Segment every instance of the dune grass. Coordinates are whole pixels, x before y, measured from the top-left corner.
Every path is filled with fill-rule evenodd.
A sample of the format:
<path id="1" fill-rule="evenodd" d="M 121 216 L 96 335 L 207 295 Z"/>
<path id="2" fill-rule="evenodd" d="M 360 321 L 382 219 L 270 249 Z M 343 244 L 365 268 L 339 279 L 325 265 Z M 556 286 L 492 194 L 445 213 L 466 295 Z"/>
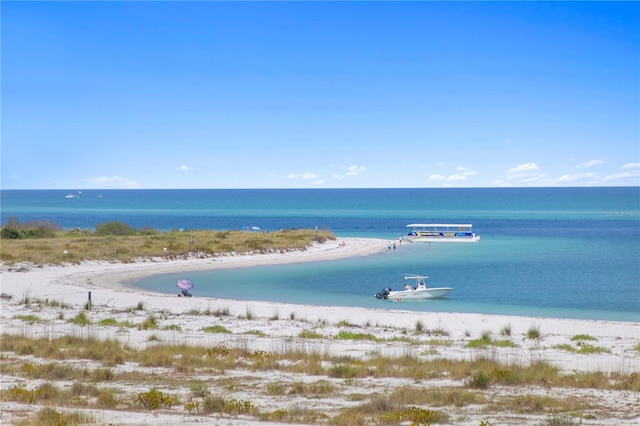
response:
<path id="1" fill-rule="evenodd" d="M 636 375 L 593 373 L 562 374 L 557 368 L 545 362 L 535 362 L 529 365 L 501 364 L 492 359 L 480 357 L 472 360 L 423 359 L 412 356 L 391 357 L 372 354 L 365 359 L 319 353 L 313 351 L 287 350 L 277 353 L 221 346 L 205 347 L 160 343 L 145 349 L 134 349 L 113 341 L 98 341 L 92 338 L 28 338 L 23 336 L 1 335 L 0 348 L 5 354 L 1 372 L 27 379 L 45 380 L 43 384 L 31 389 L 19 386 L 10 387 L 0 393 L 0 400 L 45 404 L 68 409 L 79 407 L 126 410 L 183 410 L 191 414 L 215 413 L 250 416 L 263 421 L 282 419 L 296 423 L 357 424 L 408 424 L 414 421 L 424 421 L 428 424 L 446 423 L 452 419 L 440 408 L 480 405 L 486 413 L 503 412 L 545 414 L 568 413 L 589 413 L 595 406 L 580 399 L 521 394 L 487 397 L 487 389 L 496 386 L 522 387 L 543 385 L 548 387 L 640 390 L 640 378 Z M 302 397 L 310 399 L 337 398 L 359 402 L 332 414 L 301 407 L 265 411 L 241 398 L 233 398 L 232 393 L 250 389 L 267 397 Z M 250 372 L 257 371 L 302 375 L 308 379 L 271 382 L 257 388 L 249 375 L 239 380 L 226 378 L 224 372 L 229 370 Z M 364 394 L 352 391 L 361 381 L 374 378 L 411 379 L 412 385 L 400 386 L 390 391 L 382 389 Z M 51 361 L 46 363 L 6 359 L 10 353 L 31 355 Z M 467 385 L 431 387 L 420 382 L 433 379 L 458 381 Z M 132 394 L 124 394 L 105 384 L 124 382 L 139 390 Z M 140 366 L 132 371 L 115 373 L 111 366 L 126 363 Z M 84 362 L 66 365 L 58 361 L 92 359 L 102 366 L 89 368 Z M 141 368 L 163 368 L 173 370 L 174 374 L 158 374 L 153 370 L 146 372 Z M 73 382 L 72 387 L 55 385 L 54 381 Z"/>
<path id="2" fill-rule="evenodd" d="M 153 231 L 134 235 L 112 236 L 102 236 L 91 233 L 80 235 L 76 232 L 57 231 L 55 237 L 32 239 L 2 239 L 2 249 L 0 253 L 0 260 L 9 266 L 21 262 L 30 262 L 38 265 L 70 263 L 79 263 L 85 260 L 131 262 L 138 258 L 146 258 L 159 257 L 172 259 L 185 257 L 190 255 L 203 257 L 227 255 L 231 253 L 247 253 L 284 252 L 292 250 L 304 250 L 315 241 L 323 242 L 329 240 L 335 240 L 335 236 L 329 231 L 304 229 L 290 230 L 285 229 L 277 231 L 264 233 L 241 231 L 217 231 L 205 230 L 157 232 Z"/>

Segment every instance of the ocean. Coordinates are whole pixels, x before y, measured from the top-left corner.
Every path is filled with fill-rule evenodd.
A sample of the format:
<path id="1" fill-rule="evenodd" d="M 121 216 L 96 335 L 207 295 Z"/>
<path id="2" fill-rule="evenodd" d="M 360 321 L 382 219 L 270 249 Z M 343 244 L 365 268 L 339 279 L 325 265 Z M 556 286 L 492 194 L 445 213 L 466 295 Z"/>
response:
<path id="1" fill-rule="evenodd" d="M 640 187 L 607 188 L 351 189 L 169 190 L 1 190 L 0 206 L 2 224 L 12 216 L 21 221 L 50 220 L 64 228 L 93 229 L 97 223 L 122 221 L 136 228 L 149 227 L 164 231 L 172 229 L 208 229 L 221 230 L 257 227 L 266 230 L 297 228 L 328 229 L 338 237 L 372 237 L 392 241 L 405 234 L 408 223 L 470 223 L 482 240 L 476 244 L 403 244 L 377 255 L 340 260 L 151 276 L 131 284 L 147 289 L 176 293 L 175 280 L 189 277 L 195 284 L 194 295 L 247 300 L 263 300 L 301 304 L 355 306 L 384 309 L 425 310 L 436 312 L 463 312 L 627 321 L 640 321 Z M 404 273 L 429 275 L 428 285 L 453 287 L 446 299 L 403 303 L 376 300 L 373 295 L 384 287 L 401 288 Z"/>

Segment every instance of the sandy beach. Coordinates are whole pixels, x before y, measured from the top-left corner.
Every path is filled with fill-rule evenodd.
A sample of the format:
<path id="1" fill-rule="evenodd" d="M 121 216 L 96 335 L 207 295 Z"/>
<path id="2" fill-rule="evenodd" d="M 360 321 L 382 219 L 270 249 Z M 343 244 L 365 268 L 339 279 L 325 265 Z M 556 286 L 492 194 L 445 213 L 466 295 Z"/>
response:
<path id="1" fill-rule="evenodd" d="M 596 372 L 636 377 L 640 370 L 640 323 L 453 313 L 440 313 L 385 310 L 382 301 L 380 309 L 295 305 L 256 301 L 241 301 L 199 297 L 183 298 L 173 294 L 160 294 L 129 287 L 123 283 L 153 274 L 251 266 L 266 264 L 340 259 L 352 256 L 365 256 L 386 250 L 387 240 L 347 238 L 343 248 L 335 241 L 315 245 L 304 251 L 267 254 L 240 254 L 217 257 L 179 260 L 149 259 L 130 264 L 87 262 L 79 265 L 49 266 L 16 265 L 2 268 L 1 281 L 2 333 L 30 337 L 91 336 L 101 340 L 114 339 L 136 349 L 162 344 L 214 347 L 223 344 L 227 347 L 278 353 L 294 350 L 363 359 L 375 354 L 393 357 L 411 356 L 423 359 L 471 360 L 486 357 L 506 365 L 527 365 L 542 361 L 547 362 L 569 375 Z M 542 384 L 532 387 L 493 386 L 485 392 L 492 398 L 506 395 L 531 394 L 554 395 L 560 398 L 579 398 L 592 405 L 593 417 L 581 424 L 605 425 L 636 424 L 640 421 L 640 394 L 632 390 L 604 390 L 585 388 L 547 388 Z M 152 412 L 141 410 L 115 410 L 71 407 L 64 410 L 89 412 L 99 424 L 259 424 L 260 420 L 246 416 L 205 415 L 187 412 L 184 407 L 189 388 L 185 382 L 184 388 L 164 389 L 179 395 L 183 404 Z M 249 400 L 263 412 L 302 406 L 311 406 L 332 414 L 355 403 L 348 399 L 298 397 L 294 395 L 278 396 L 242 389 L 231 392 L 225 393 L 238 400 Z M 549 412 L 491 412 L 474 405 L 462 407 L 444 405 L 436 409 L 447 412 L 450 424 L 478 425 L 482 420 L 497 424 L 539 424 L 550 416 Z M 399 378 L 383 380 L 370 377 L 359 380 L 362 393 L 390 392 L 405 385 L 432 388 L 443 386 L 465 386 L 461 381 L 424 380 L 420 382 Z M 270 383 L 330 380 L 326 377 L 297 377 L 293 374 L 271 371 L 237 371 L 239 383 L 246 382 L 253 388 L 264 388 Z M 39 410 L 43 406 L 3 400 L 0 424 L 11 424 Z M 100 320 L 111 319 L 139 324 L 150 315 L 156 315 L 161 326 L 150 330 L 99 325 Z M 42 380 L 29 380 L 5 368 L 0 385 L 3 391 L 19 385 L 34 389 Z M 468 347 L 468 343 L 484 334 L 514 342 L 511 346 Z M 3 351 L 3 364 L 45 363 L 50 361 Z M 583 354 L 565 349 L 576 344 L 575 336 L 589 336 L 590 344 L 603 350 Z M 375 336 L 377 340 L 351 340 L 333 338 L 344 329 Z M 408 336 L 428 346 L 435 338 L 448 341 L 432 349 L 393 338 L 398 336 Z M 84 311 L 92 324 L 81 326 L 67 320 Z M 201 330 L 213 324 L 221 325 L 231 333 L 208 333 Z M 118 382 L 119 392 L 133 395 L 141 389 Z M 301 332 L 312 330 L 326 338 L 308 339 L 299 337 Z M 223 392 L 211 378 L 210 393 Z M 87 361 L 81 365 L 90 369 L 101 368 L 95 362 Z M 61 379 L 54 384 L 60 387 L 71 386 L 70 381 Z M 526 337 L 532 329 L 539 330 L 540 338 Z M 119 371 L 141 367 L 123 365 L 113 369 Z M 226 315 L 219 317 L 202 313 L 225 311 Z M 84 310 L 91 291 L 91 310 Z M 37 316 L 37 321 L 24 321 L 27 315 Z M 226 378 L 234 377 L 234 371 L 225 371 Z M 159 368 L 154 374 L 169 374 Z M 340 386 L 345 380 L 336 380 L 335 386 Z"/>

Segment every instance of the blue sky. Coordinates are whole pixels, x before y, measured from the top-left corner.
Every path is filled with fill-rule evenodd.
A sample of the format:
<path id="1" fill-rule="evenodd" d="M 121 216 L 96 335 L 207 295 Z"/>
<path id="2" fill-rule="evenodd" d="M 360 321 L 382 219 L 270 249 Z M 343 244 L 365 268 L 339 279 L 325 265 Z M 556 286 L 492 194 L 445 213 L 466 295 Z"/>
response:
<path id="1" fill-rule="evenodd" d="M 2 62 L 2 108 L 1 185 L 3 189 L 209 188 L 337 188 L 557 186 L 640 186 L 640 2 L 629 2 L 121 2 L 1 2 Z"/>

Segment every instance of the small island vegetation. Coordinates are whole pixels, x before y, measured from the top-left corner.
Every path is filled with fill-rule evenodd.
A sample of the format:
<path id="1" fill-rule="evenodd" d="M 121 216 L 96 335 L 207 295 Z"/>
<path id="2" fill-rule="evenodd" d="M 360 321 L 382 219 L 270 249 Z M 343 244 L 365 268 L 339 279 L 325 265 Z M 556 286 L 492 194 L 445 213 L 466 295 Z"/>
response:
<path id="1" fill-rule="evenodd" d="M 142 258 L 165 258 L 170 259 L 205 258 L 238 253 L 265 253 L 304 250 L 315 242 L 324 242 L 337 239 L 332 232 L 326 230 L 304 229 L 283 229 L 275 231 L 215 230 L 172 230 L 163 232 L 147 227 L 136 229 L 123 222 L 112 221 L 95 225 L 95 230 L 77 228 L 64 230 L 58 225 L 50 221 L 39 221 L 21 222 L 16 218 L 10 218 L 0 231 L 2 242 L 0 250 L 0 260 L 6 265 L 27 262 L 40 265 L 70 263 L 95 260 L 113 262 L 133 262 Z"/>

